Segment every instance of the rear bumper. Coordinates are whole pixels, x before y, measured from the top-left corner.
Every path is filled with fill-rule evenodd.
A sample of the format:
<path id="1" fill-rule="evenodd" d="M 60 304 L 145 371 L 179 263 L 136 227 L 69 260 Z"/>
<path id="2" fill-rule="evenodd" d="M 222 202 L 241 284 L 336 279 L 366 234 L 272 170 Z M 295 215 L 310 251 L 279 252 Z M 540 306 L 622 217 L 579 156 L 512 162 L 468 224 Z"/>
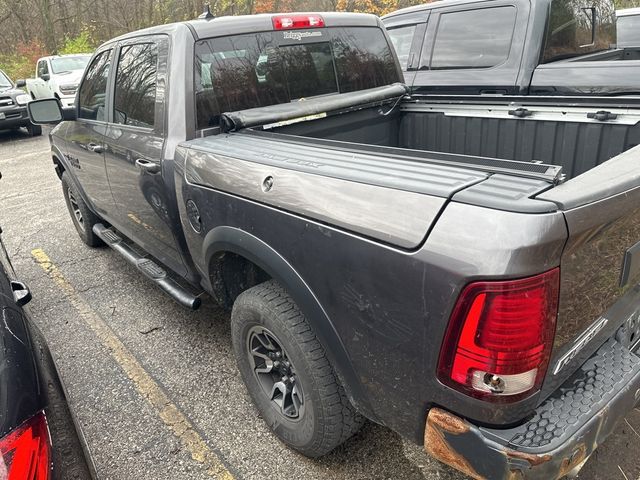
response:
<path id="1" fill-rule="evenodd" d="M 612 338 L 600 348 L 583 366 L 537 409 L 534 415 L 524 424 L 508 429 L 492 429 L 478 426 L 436 407 L 429 411 L 425 432 L 425 450 L 439 460 L 475 478 L 502 479 L 554 479 L 562 477 L 583 464 L 589 456 L 613 431 L 616 425 L 640 400 L 640 358 Z"/>

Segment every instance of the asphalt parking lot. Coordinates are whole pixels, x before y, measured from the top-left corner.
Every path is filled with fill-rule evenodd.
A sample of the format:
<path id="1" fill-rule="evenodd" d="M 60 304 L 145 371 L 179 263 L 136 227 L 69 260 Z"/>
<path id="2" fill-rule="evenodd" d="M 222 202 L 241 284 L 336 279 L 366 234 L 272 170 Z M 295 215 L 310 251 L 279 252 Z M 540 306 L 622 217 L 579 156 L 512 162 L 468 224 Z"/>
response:
<path id="1" fill-rule="evenodd" d="M 370 424 L 338 450 L 319 460 L 310 460 L 289 450 L 273 437 L 252 405 L 238 374 L 232 355 L 227 313 L 207 300 L 198 312 L 192 313 L 177 305 L 108 248 L 90 249 L 80 241 L 71 223 L 51 161 L 47 136 L 31 139 L 24 133 L 0 131 L 0 227 L 17 271 L 33 292 L 30 312 L 46 337 L 68 391 L 70 402 L 81 424 L 101 479 L 299 479 L 462 479 L 461 475 L 424 455 L 421 447 L 406 441 L 384 427 Z M 640 480 L 640 412 L 637 408 L 620 424 L 615 435 L 599 448 L 579 475 L 581 479 Z"/>

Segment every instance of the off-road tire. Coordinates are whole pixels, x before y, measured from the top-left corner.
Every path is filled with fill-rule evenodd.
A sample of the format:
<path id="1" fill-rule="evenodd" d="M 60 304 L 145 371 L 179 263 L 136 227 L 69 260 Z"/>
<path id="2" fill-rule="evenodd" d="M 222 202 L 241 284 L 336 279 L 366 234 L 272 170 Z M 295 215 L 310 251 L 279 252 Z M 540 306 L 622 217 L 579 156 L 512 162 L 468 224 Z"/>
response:
<path id="1" fill-rule="evenodd" d="M 102 220 L 88 208 L 82 197 L 77 191 L 74 183 L 67 172 L 64 172 L 61 180 L 64 198 L 70 215 L 75 228 L 82 241 L 90 247 L 99 247 L 105 244 L 92 230 L 93 226 L 98 223 L 102 223 Z M 82 220 L 79 220 L 75 212 L 76 206 Z M 75 205 L 71 204 L 75 201 Z"/>
<path id="2" fill-rule="evenodd" d="M 234 304 L 231 317 L 231 334 L 236 360 L 244 382 L 254 403 L 265 421 L 280 440 L 292 448 L 309 457 L 319 457 L 329 452 L 352 436 L 364 424 L 364 418 L 358 414 L 350 402 L 323 348 L 303 314 L 288 294 L 277 282 L 270 280 L 247 290 L 238 296 Z M 304 408 L 297 419 L 292 420 L 284 416 L 265 392 L 253 370 L 249 353 L 250 332 L 256 328 L 265 328 L 275 336 L 295 368 L 296 380 L 300 382 L 304 397 Z"/>

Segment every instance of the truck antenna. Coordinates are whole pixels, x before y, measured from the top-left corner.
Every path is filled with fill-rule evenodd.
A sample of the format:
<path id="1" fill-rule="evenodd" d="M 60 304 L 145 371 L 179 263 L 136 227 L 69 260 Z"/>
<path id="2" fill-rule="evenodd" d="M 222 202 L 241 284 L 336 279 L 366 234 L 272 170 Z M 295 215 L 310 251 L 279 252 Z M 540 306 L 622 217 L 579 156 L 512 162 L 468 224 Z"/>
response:
<path id="1" fill-rule="evenodd" d="M 209 20 L 215 18 L 210 9 L 210 4 L 206 3 L 208 4 L 205 4 L 203 13 L 198 16 L 198 19 L 202 19 Z"/>

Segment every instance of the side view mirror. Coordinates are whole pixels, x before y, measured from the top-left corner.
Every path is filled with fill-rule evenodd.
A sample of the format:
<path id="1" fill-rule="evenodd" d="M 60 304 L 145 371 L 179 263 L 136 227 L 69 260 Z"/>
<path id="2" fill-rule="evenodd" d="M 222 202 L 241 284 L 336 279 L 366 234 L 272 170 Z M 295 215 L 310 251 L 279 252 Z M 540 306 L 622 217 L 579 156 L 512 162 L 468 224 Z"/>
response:
<path id="1" fill-rule="evenodd" d="M 16 82 L 16 88 L 22 88 L 26 87 L 26 80 L 22 79 L 18 79 Z"/>
<path id="2" fill-rule="evenodd" d="M 31 122 L 37 125 L 48 124 L 56 124 L 60 122 L 64 119 L 64 114 L 58 99 L 54 98 L 46 98 L 48 99 L 35 100 L 28 103 L 27 108 Z"/>
<path id="3" fill-rule="evenodd" d="M 77 111 L 74 105 L 69 107 L 62 107 L 63 119 L 63 121 L 72 121 L 77 119 Z"/>
<path id="4" fill-rule="evenodd" d="M 33 298 L 29 289 L 24 283 L 16 281 L 11 281 L 11 287 L 13 292 L 15 303 L 19 306 L 23 306 L 27 304 Z"/>
<path id="5" fill-rule="evenodd" d="M 50 79 L 50 74 L 43 74 L 39 77 L 44 81 L 49 81 Z"/>

